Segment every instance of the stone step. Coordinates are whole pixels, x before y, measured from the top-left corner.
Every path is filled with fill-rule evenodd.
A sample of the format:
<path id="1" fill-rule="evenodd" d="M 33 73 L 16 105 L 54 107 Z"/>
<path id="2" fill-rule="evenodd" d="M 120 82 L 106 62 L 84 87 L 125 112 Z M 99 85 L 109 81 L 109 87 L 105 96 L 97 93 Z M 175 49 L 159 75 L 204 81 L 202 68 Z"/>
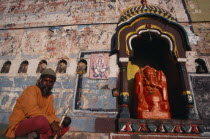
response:
<path id="1" fill-rule="evenodd" d="M 108 133 L 104 133 L 86 132 L 78 132 L 69 130 L 62 138 L 63 139 L 177 139 L 175 138 L 182 139 L 210 139 L 210 133 L 208 132 L 207 132 L 200 134 L 178 134 L 170 133 L 166 134 L 160 133 L 139 133 L 135 132 L 121 133 L 113 133 L 115 132 Z M 0 132 L 2 132 L 8 125 L 0 123 Z M 1 134 L 0 135 L 0 139 L 8 139 Z M 15 139 L 27 139 L 26 135 L 25 137 L 19 137 Z"/>
<path id="2" fill-rule="evenodd" d="M 100 133 L 82 132 L 75 132 L 69 131 L 61 138 L 64 139 L 210 139 L 210 134 L 206 134 L 208 135 L 206 136 L 203 134 L 185 134 L 177 134 L 171 133 L 173 134 L 163 134 L 159 133 L 155 134 L 143 133 L 140 134 L 136 133 L 120 134 L 116 133 Z"/>

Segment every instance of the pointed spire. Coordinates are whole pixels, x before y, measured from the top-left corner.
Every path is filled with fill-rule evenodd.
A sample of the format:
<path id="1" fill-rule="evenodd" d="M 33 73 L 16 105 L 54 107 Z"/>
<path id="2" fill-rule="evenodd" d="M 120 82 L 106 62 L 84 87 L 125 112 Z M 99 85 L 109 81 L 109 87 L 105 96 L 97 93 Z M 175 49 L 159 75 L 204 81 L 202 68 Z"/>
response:
<path id="1" fill-rule="evenodd" d="M 147 5 L 147 1 L 145 0 L 141 0 L 141 4 L 143 5 Z"/>

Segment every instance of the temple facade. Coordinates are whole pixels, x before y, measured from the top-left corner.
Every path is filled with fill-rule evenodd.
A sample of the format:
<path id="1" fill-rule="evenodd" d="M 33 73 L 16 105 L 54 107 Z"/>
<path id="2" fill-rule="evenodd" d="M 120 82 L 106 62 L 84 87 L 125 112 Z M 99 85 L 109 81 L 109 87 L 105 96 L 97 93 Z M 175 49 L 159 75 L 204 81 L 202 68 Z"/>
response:
<path id="1" fill-rule="evenodd" d="M 64 137 L 84 137 L 79 133 L 87 133 L 89 137 L 117 138 L 122 137 L 161 137 L 179 137 L 183 136 L 191 138 L 210 138 L 210 73 L 210 17 L 209 12 L 210 2 L 206 0 L 93 0 L 49 0 L 23 1 L 12 0 L 8 1 L 0 1 L 0 102 L 0 124 L 7 125 L 9 116 L 13 109 L 17 98 L 27 86 L 34 85 L 44 69 L 51 68 L 57 72 L 57 79 L 53 90 L 56 115 L 61 118 L 65 110 L 70 107 L 69 115 L 72 119 L 71 129 Z"/>

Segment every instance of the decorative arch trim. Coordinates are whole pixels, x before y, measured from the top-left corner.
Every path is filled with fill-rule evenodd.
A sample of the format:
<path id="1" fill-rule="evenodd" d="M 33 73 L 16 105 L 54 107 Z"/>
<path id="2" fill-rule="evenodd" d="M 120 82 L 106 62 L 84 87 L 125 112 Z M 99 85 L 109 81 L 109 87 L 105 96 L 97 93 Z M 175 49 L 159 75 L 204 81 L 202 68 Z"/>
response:
<path id="1" fill-rule="evenodd" d="M 150 5 L 137 5 L 139 6 L 135 6 L 128 8 L 125 10 L 124 11 L 119 20 L 119 22 L 118 26 L 120 26 L 125 23 L 130 21 L 136 17 L 142 14 L 148 13 L 147 14 L 155 15 L 159 16 L 164 17 L 169 20 L 175 22 L 178 20 L 172 16 L 169 12 L 159 7 Z"/>
<path id="2" fill-rule="evenodd" d="M 177 19 L 172 16 L 169 12 L 161 8 L 156 6 L 146 5 L 137 5 L 139 6 L 134 6 L 126 9 L 123 13 L 120 18 L 116 29 L 119 38 L 120 31 L 121 29 L 127 27 L 125 26 L 131 25 L 135 22 L 140 18 L 148 18 L 161 21 L 162 22 L 165 24 L 174 28 L 178 31 L 179 31 L 183 39 L 183 45 L 186 51 L 190 51 L 191 49 L 187 33 L 185 29 L 179 24 L 177 23 Z M 119 43 L 119 39 L 118 38 L 117 43 Z"/>
<path id="3" fill-rule="evenodd" d="M 143 17 L 136 20 L 129 25 L 127 25 L 123 27 L 119 30 L 118 37 L 118 45 L 117 50 L 120 51 L 121 43 L 120 38 L 121 40 L 121 35 L 125 35 L 122 32 L 128 28 L 133 28 L 131 29 L 133 30 L 126 34 L 125 39 L 126 44 L 125 45 L 126 54 L 129 56 L 130 56 L 132 52 L 131 43 L 130 45 L 131 39 L 129 39 L 133 36 L 139 36 L 141 33 L 150 31 L 155 32 L 161 35 L 161 37 L 165 37 L 168 40 L 170 40 L 170 50 L 174 52 L 174 53 L 177 58 L 179 57 L 178 50 L 176 42 L 176 37 L 171 33 L 156 25 L 152 24 L 150 28 L 149 29 L 144 25 L 139 26 L 136 28 L 134 27 L 133 29 L 134 24 L 144 19 L 151 19 L 148 17 Z"/>
<path id="4" fill-rule="evenodd" d="M 163 38 L 166 38 L 164 39 L 168 40 L 171 53 L 173 50 L 176 54 L 177 52 L 177 48 L 176 46 L 174 50 L 173 43 L 175 41 L 172 40 L 170 36 L 167 35 L 162 33 L 158 30 L 154 29 L 144 29 L 146 30 L 141 30 L 137 33 L 139 34 L 136 34 L 130 37 L 129 38 L 128 43 L 129 41 L 129 45 L 128 45 L 130 50 L 133 51 L 131 43 L 132 39 L 133 39 L 137 37 L 143 33 L 148 32 L 150 32 L 158 34 Z"/>

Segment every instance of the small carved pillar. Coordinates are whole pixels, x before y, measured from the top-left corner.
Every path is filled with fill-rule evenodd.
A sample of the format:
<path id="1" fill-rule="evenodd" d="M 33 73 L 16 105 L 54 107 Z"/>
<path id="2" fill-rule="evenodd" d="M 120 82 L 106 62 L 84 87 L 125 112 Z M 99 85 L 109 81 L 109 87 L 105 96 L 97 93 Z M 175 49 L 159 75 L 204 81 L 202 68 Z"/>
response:
<path id="1" fill-rule="evenodd" d="M 130 114 L 128 106 L 129 104 L 129 94 L 128 89 L 127 72 L 127 68 L 128 60 L 130 59 L 126 58 L 119 58 L 120 72 L 120 84 L 119 89 L 120 93 L 119 98 L 119 118 L 130 118 Z"/>
<path id="2" fill-rule="evenodd" d="M 178 65 L 177 65 L 179 70 L 180 78 L 182 85 L 182 95 L 184 100 L 185 106 L 185 115 L 187 119 L 199 119 L 199 118 L 196 112 L 195 111 L 194 104 L 194 100 L 192 92 L 191 93 L 190 88 L 188 76 L 186 68 L 186 63 L 184 63 L 188 60 L 185 58 L 178 58 Z"/>

